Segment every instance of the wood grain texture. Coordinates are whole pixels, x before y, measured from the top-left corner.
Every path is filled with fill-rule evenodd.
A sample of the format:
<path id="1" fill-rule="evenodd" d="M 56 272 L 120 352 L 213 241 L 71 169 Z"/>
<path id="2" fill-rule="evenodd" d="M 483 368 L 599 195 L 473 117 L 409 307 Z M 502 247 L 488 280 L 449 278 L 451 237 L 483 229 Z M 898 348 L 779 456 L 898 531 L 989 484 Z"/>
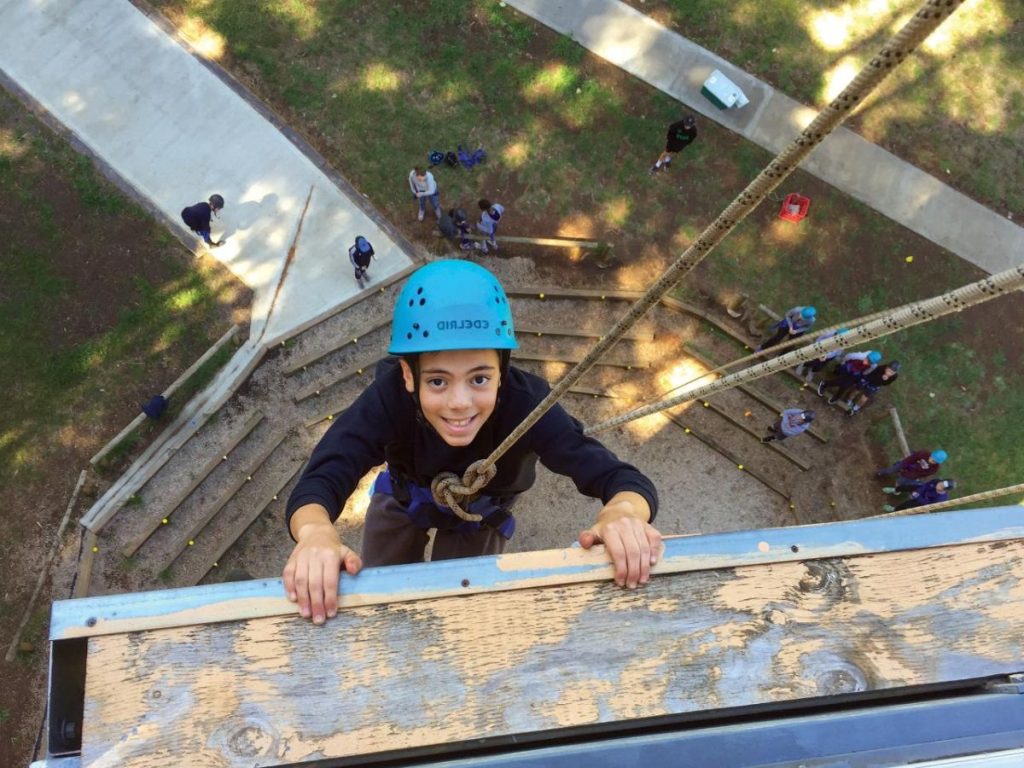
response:
<path id="1" fill-rule="evenodd" d="M 642 590 L 626 591 L 607 583 L 590 583 L 349 609 L 320 629 L 295 618 L 281 617 L 90 638 L 82 765 L 162 766 L 184 760 L 196 765 L 261 766 L 432 745 L 579 725 L 971 679 L 1021 670 L 1024 661 L 1024 542 L 1018 540 L 803 562 L 778 563 L 658 577 Z"/>

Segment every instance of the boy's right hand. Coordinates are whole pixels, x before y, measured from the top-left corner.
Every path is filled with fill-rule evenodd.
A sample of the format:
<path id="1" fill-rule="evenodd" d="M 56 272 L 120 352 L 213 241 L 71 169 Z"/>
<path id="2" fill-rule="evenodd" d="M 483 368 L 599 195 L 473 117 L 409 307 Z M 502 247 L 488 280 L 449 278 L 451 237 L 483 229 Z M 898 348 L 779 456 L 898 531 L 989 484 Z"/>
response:
<path id="1" fill-rule="evenodd" d="M 297 543 L 283 571 L 284 586 L 289 600 L 298 603 L 300 615 L 305 618 L 312 618 L 313 623 L 320 624 L 337 613 L 339 575 L 342 568 L 354 576 L 362 567 L 362 561 L 357 553 L 342 543 L 334 524 L 327 523 L 308 523 L 300 527 L 296 535 Z"/>

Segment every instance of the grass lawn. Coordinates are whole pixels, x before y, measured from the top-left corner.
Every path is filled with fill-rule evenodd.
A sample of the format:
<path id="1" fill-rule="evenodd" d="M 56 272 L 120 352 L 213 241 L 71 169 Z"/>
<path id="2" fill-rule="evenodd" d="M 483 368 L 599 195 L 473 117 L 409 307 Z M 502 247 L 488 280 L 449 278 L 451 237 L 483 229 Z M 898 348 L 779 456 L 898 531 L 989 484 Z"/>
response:
<path id="1" fill-rule="evenodd" d="M 483 194 L 508 206 L 504 234 L 573 235 L 610 239 L 624 267 L 617 274 L 623 286 L 634 287 L 681 250 L 767 161 L 767 153 L 712 124 L 702 123 L 700 137 L 669 172 L 651 180 L 646 171 L 664 142 L 664 128 L 680 111 L 673 101 L 585 53 L 577 44 L 490 0 L 404 0 L 390 4 L 242 1 L 160 0 L 157 4 L 186 35 L 268 102 L 409 237 L 432 247 L 435 242 L 428 223 L 418 224 L 404 181 L 413 163 L 423 163 L 429 150 L 484 145 L 491 159 L 478 170 L 435 168 L 444 204 L 469 206 Z M 798 227 L 776 219 L 777 200 L 762 205 L 688 280 L 683 291 L 714 295 L 741 290 L 778 309 L 813 301 L 824 323 L 931 296 L 982 276 L 975 268 L 809 176 L 799 172 L 780 191 L 801 191 L 813 198 L 811 217 Z M 965 493 L 1020 481 L 1024 447 L 1010 432 L 1024 413 L 1024 397 L 1015 385 L 1024 366 L 1020 341 L 1000 329 L 1021 327 L 1024 311 L 1017 297 L 884 340 L 880 349 L 905 363 L 903 379 L 891 392 L 915 446 L 945 446 L 953 458 L 949 466 Z M 547 264 L 572 269 L 562 253 L 532 253 Z M 888 433 L 885 421 L 877 430 L 880 442 Z"/>
<path id="2" fill-rule="evenodd" d="M 1024 9 L 1022 0 L 967 0 L 862 106 L 846 124 L 868 138 L 1002 214 L 1012 213 L 1019 222 L 1024 214 L 1024 37 L 1019 30 Z M 812 6 L 796 0 L 730 0 L 625 0 L 630 5 L 806 104 L 825 106 L 919 6 L 919 0 L 863 0 L 819 2 Z"/>

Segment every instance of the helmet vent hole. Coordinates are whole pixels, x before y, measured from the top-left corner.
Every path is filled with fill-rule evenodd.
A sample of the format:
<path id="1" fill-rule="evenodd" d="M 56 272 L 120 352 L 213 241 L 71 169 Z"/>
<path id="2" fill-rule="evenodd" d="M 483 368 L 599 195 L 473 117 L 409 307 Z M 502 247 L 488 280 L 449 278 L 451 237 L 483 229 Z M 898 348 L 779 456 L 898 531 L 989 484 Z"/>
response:
<path id="1" fill-rule="evenodd" d="M 411 340 L 413 337 L 413 335 L 410 331 L 406 336 L 407 340 Z"/>
<path id="2" fill-rule="evenodd" d="M 409 306 L 412 307 L 414 306 L 415 301 L 414 299 L 410 299 L 409 302 Z"/>
<path id="3" fill-rule="evenodd" d="M 419 330 L 420 328 L 420 324 L 418 323 L 414 323 L 412 327 L 413 327 L 414 330 Z"/>
<path id="4" fill-rule="evenodd" d="M 426 299 L 424 298 L 420 298 L 419 303 L 420 307 L 421 306 L 425 305 L 426 301 Z"/>
<path id="5" fill-rule="evenodd" d="M 417 295 L 421 295 L 423 292 L 423 288 L 422 286 L 417 289 Z"/>
<path id="6" fill-rule="evenodd" d="M 424 330 L 422 335 L 425 338 L 429 337 L 429 331 L 425 330 Z"/>
<path id="7" fill-rule="evenodd" d="M 502 326 L 506 326 L 508 325 L 508 321 L 506 320 L 502 320 L 501 323 Z"/>

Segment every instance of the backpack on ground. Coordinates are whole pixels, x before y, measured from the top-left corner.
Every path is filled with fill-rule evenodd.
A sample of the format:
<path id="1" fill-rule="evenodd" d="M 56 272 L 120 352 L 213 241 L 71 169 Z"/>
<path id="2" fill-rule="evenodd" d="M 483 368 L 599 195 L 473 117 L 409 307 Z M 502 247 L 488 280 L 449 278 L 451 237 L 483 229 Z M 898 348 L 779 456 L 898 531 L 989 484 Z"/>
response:
<path id="1" fill-rule="evenodd" d="M 457 167 L 459 163 L 459 159 L 455 152 L 451 151 L 448 151 L 445 156 L 444 160 L 446 164 L 450 167 Z"/>
<path id="2" fill-rule="evenodd" d="M 471 153 L 467 152 L 459 144 L 458 149 L 458 159 L 465 168 L 470 169 L 476 165 L 486 161 L 486 154 L 482 147 L 479 147 Z"/>

